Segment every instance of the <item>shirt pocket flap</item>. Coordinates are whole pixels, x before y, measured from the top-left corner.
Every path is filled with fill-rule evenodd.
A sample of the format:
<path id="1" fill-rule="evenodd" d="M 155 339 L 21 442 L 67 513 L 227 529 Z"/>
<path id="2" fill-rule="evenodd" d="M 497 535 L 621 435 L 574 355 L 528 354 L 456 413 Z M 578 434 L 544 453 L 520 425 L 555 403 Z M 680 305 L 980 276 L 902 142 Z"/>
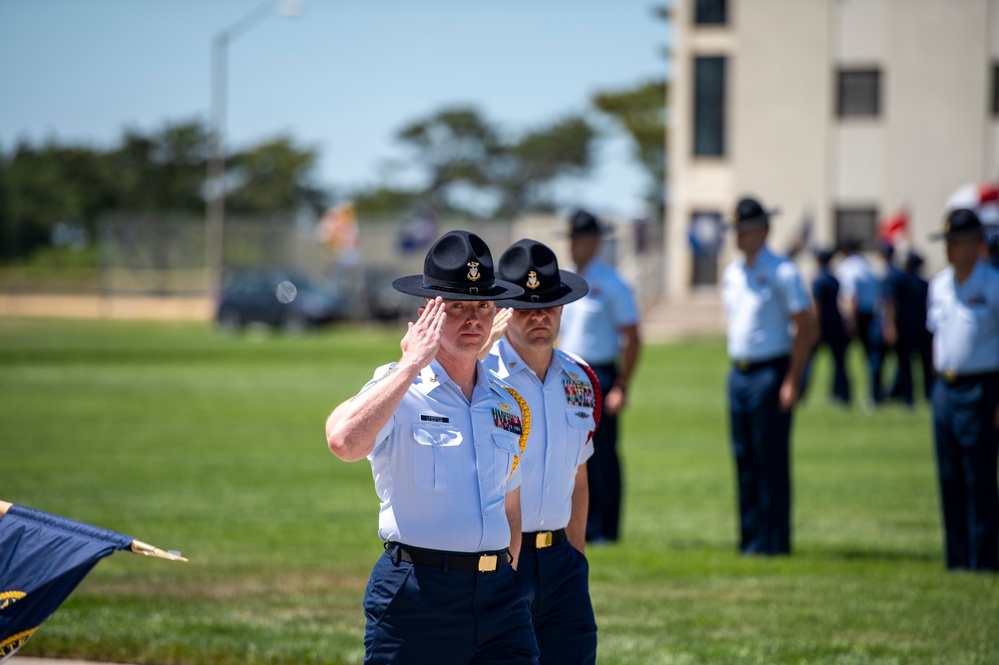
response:
<path id="1" fill-rule="evenodd" d="M 445 426 L 435 426 L 424 423 L 413 424 L 414 440 L 420 445 L 439 447 L 444 447 L 460 445 L 462 439 L 460 431 L 451 429 Z"/>
<path id="2" fill-rule="evenodd" d="M 512 454 L 517 455 L 521 454 L 518 435 L 495 429 L 492 433 L 494 444 L 503 451 Z"/>
<path id="3" fill-rule="evenodd" d="M 593 414 L 593 409 L 588 407 L 568 407 L 566 410 L 566 416 L 570 427 L 577 429 L 582 429 L 590 431 L 595 430 L 595 424 Z"/>

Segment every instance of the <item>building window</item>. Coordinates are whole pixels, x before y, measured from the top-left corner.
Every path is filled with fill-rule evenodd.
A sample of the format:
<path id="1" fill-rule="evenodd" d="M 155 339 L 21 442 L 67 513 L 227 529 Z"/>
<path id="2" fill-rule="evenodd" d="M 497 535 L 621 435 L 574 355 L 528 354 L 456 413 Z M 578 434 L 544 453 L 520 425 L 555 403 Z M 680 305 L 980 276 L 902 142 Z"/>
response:
<path id="1" fill-rule="evenodd" d="M 992 73 L 992 89 L 991 102 L 993 116 L 999 117 L 999 61 L 993 62 Z"/>
<path id="2" fill-rule="evenodd" d="M 877 227 L 878 213 L 877 207 L 861 207 L 838 207 L 835 212 L 835 229 L 837 246 L 841 246 L 849 241 L 857 241 L 863 250 L 873 250 Z"/>
<path id="3" fill-rule="evenodd" d="M 880 107 L 881 71 L 875 68 L 865 69 L 843 69 L 838 72 L 837 113 L 839 117 L 874 117 L 879 115 Z"/>
<path id="4" fill-rule="evenodd" d="M 694 58 L 694 154 L 698 156 L 723 156 L 725 151 L 724 139 L 725 107 L 726 58 L 722 56 L 699 56 Z"/>
<path id="5" fill-rule="evenodd" d="M 694 21 L 695 25 L 725 25 L 727 22 L 727 0 L 695 0 Z"/>

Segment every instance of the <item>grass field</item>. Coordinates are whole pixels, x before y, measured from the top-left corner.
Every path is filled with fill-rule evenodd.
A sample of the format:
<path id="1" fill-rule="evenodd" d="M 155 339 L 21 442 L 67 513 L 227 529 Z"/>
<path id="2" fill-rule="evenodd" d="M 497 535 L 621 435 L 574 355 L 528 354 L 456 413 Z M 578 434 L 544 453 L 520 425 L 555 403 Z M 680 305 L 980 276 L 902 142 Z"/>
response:
<path id="1" fill-rule="evenodd" d="M 162 664 L 360 663 L 363 655 L 361 598 L 370 567 L 381 550 L 375 531 L 377 504 L 367 463 L 343 464 L 327 451 L 322 426 L 330 409 L 359 388 L 376 366 L 398 356 L 398 330 L 345 329 L 294 339 L 267 336 L 219 337 L 202 325 L 6 319 L 0 320 L 0 498 L 118 530 L 162 547 L 182 550 L 192 563 L 178 564 L 119 553 L 102 562 L 21 651 L 26 655 Z M 623 426 L 626 496 L 623 543 L 588 550 L 602 664 L 799 663 L 993 664 L 999 662 L 999 582 L 995 576 L 945 573 L 928 410 L 890 407 L 873 414 L 837 409 L 826 400 L 827 366 L 820 362 L 809 399 L 796 414 L 794 441 L 794 555 L 778 559 L 747 558 L 736 555 L 735 499 L 723 394 L 726 360 L 721 339 L 647 347 Z"/>

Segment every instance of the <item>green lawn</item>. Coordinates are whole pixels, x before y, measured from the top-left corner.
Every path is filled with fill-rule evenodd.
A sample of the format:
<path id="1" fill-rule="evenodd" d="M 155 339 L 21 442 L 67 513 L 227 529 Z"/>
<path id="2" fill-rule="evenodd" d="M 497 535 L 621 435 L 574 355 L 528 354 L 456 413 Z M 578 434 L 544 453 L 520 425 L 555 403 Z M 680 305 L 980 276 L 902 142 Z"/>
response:
<path id="1" fill-rule="evenodd" d="M 191 564 L 180 564 L 119 553 L 102 562 L 22 650 L 22 654 L 156 664 L 361 663 L 363 624 L 360 604 L 369 569 L 381 550 L 376 534 L 377 504 L 367 463 L 343 464 L 327 451 L 322 426 L 330 409 L 359 388 L 377 365 L 397 358 L 399 330 L 343 329 L 296 339 L 259 335 L 223 339 L 201 325 L 27 320 L 0 318 L 0 498 L 114 529 L 191 557 Z M 893 406 L 873 414 L 834 408 L 826 398 L 828 367 L 820 362 L 809 401 L 797 412 L 794 439 L 794 556 L 773 560 L 737 556 L 734 489 L 724 406 L 725 353 L 721 339 L 647 347 L 623 426 L 626 485 L 624 540 L 620 545 L 590 549 L 592 595 L 599 623 L 600 664 L 707 663 L 980 663 L 999 663 L 999 581 L 993 576 L 944 572 L 928 409 L 921 403 L 913 413 Z"/>

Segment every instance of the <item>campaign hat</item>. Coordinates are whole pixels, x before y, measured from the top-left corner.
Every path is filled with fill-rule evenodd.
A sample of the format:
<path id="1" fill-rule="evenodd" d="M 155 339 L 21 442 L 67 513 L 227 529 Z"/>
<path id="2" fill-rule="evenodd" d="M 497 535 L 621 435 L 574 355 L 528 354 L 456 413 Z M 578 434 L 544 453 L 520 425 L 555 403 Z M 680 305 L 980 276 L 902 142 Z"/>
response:
<path id="1" fill-rule="evenodd" d="M 398 291 L 411 295 L 429 298 L 441 297 L 446 300 L 481 301 L 514 297 L 523 293 L 523 289 L 515 284 L 496 278 L 491 253 L 485 242 L 477 235 L 468 231 L 456 230 L 444 234 L 429 249 L 425 259 L 423 273 L 398 278 L 391 285 Z"/>
<path id="2" fill-rule="evenodd" d="M 569 230 L 568 234 L 571 239 L 605 235 L 610 233 L 610 227 L 604 224 L 595 216 L 587 211 L 582 209 L 578 209 L 569 217 Z"/>
<path id="3" fill-rule="evenodd" d="M 732 220 L 730 222 L 731 228 L 737 231 L 749 229 L 768 224 L 771 217 L 779 214 L 779 209 L 775 209 L 767 210 L 758 199 L 746 196 L 742 198 L 737 202 Z"/>
<path id="4" fill-rule="evenodd" d="M 958 208 L 951 211 L 945 218 L 942 231 L 931 234 L 930 239 L 935 240 L 947 240 L 970 237 L 984 237 L 984 228 L 979 218 L 973 210 L 965 208 Z"/>
<path id="5" fill-rule="evenodd" d="M 498 301 L 496 306 L 517 309 L 539 309 L 563 305 L 584 297 L 590 291 L 586 279 L 573 272 L 559 269 L 556 255 L 549 247 L 535 240 L 523 239 L 514 244 L 503 253 L 498 262 L 497 273 L 500 278 L 522 287 L 524 291 L 522 295 Z"/>

